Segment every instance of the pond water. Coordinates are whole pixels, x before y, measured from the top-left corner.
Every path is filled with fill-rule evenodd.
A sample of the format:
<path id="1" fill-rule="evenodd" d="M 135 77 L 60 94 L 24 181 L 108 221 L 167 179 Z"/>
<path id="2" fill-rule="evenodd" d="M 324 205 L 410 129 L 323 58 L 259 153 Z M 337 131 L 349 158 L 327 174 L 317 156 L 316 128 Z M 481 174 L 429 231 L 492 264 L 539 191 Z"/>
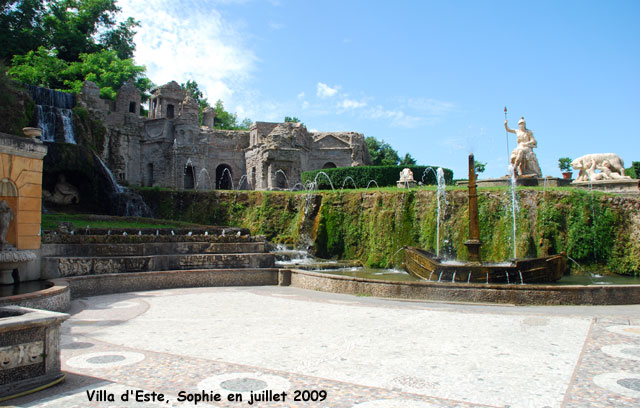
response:
<path id="1" fill-rule="evenodd" d="M 399 281 L 423 281 L 410 275 L 406 271 L 393 269 L 376 269 L 360 267 L 352 267 L 350 268 L 328 269 L 315 269 L 311 271 L 335 275 L 345 276 L 368 279 Z M 552 285 L 621 285 L 640 284 L 640 277 L 634 277 L 615 275 L 596 275 L 583 274 L 579 275 L 573 275 L 565 276 L 561 279 Z"/>
<path id="2" fill-rule="evenodd" d="M 421 279 L 413 277 L 403 270 L 395 269 L 378 269 L 363 267 L 350 266 L 348 261 L 325 260 L 311 256 L 304 251 L 294 250 L 285 250 L 282 249 L 274 251 L 277 261 L 277 267 L 301 269 L 328 274 L 367 279 L 395 281 L 422 281 Z M 640 277 L 634 277 L 618 275 L 602 275 L 585 272 L 576 273 L 575 268 L 572 275 L 565 276 L 553 285 L 629 285 L 640 284 Z"/>
<path id="3" fill-rule="evenodd" d="M 5 297 L 18 295 L 25 294 L 42 290 L 53 286 L 52 282 L 44 281 L 30 281 L 26 282 L 22 282 L 17 285 L 0 285 L 0 298 Z"/>

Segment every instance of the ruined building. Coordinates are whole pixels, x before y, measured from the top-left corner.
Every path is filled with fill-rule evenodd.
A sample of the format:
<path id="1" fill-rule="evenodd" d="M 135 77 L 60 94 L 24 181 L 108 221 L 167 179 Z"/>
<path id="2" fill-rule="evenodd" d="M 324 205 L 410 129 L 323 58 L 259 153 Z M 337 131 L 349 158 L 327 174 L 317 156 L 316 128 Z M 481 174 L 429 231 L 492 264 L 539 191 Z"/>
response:
<path id="1" fill-rule="evenodd" d="M 310 170 L 370 164 L 370 159 L 363 135 L 355 132 L 309 132 L 304 125 L 297 123 L 279 123 L 255 122 L 248 131 L 234 131 L 213 129 L 215 111 L 208 109 L 204 111 L 204 126 L 199 125 L 197 103 L 175 82 L 152 89 L 148 117 L 144 118 L 139 115 L 141 95 L 132 83 L 128 83 L 119 90 L 115 101 L 107 101 L 99 98 L 99 90 L 95 84 L 86 82 L 77 103 L 103 122 L 107 128 L 103 158 L 118 180 L 134 185 L 206 190 L 235 188 L 262 190 L 293 188 L 301 181 L 301 172 Z"/>

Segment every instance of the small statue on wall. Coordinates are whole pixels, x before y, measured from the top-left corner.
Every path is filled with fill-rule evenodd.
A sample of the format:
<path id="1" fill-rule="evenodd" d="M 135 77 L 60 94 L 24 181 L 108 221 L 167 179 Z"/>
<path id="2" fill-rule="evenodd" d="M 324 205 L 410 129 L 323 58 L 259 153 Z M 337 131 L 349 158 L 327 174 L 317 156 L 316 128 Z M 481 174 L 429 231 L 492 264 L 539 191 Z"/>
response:
<path id="1" fill-rule="evenodd" d="M 410 182 L 414 181 L 414 179 L 413 172 L 408 168 L 404 168 L 400 173 L 400 178 L 399 182 Z"/>
<path id="2" fill-rule="evenodd" d="M 54 188 L 54 192 L 50 193 L 49 191 L 43 190 L 43 196 L 44 200 L 57 204 L 67 205 L 73 203 L 78 204 L 80 200 L 80 194 L 78 189 L 74 186 L 67 182 L 64 175 L 60 174 L 58 177 L 58 180 Z"/>
<path id="3" fill-rule="evenodd" d="M 14 217 L 12 212 L 9 206 L 5 200 L 0 201 L 0 246 L 8 245 L 9 244 L 6 240 L 6 236 L 10 226 L 11 222 Z"/>

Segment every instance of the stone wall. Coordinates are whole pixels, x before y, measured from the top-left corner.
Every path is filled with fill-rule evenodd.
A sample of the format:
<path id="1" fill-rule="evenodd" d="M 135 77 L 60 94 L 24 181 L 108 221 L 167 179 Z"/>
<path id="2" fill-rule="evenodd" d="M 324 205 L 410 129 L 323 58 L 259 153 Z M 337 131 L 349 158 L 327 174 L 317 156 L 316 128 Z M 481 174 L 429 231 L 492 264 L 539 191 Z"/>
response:
<path id="1" fill-rule="evenodd" d="M 0 133 L 0 200 L 6 200 L 14 215 L 14 219 L 8 232 L 6 239 L 18 249 L 40 249 L 40 234 L 42 195 L 42 178 L 43 158 L 47 152 L 47 148 L 43 144 L 27 138 Z"/>
<path id="2" fill-rule="evenodd" d="M 370 162 L 363 135 L 352 132 L 320 133 L 309 132 L 302 124 L 255 122 L 249 131 L 221 131 L 211 127 L 214 112 L 207 112 L 207 126 L 199 126 L 197 103 L 186 94 L 175 81 L 153 89 L 148 118 L 139 117 L 140 94 L 132 83 L 127 83 L 119 91 L 115 102 L 100 99 L 98 87 L 87 81 L 77 103 L 105 125 L 106 129 L 101 156 L 119 182 L 137 186 L 153 186 L 201 190 L 224 189 L 240 186 L 245 189 L 280 189 L 291 188 L 301 181 L 301 172 L 326 167 L 362 165 Z"/>
<path id="3" fill-rule="evenodd" d="M 213 225 L 229 225 L 249 228 L 253 235 L 265 235 L 269 240 L 312 249 L 317 255 L 328 258 L 357 259 L 369 267 L 399 267 L 402 261 L 398 251 L 404 246 L 417 246 L 436 252 L 437 210 L 436 192 L 434 188 L 408 191 L 374 191 L 370 190 L 308 193 L 268 192 L 169 192 L 146 190 L 140 191 L 157 217 Z M 598 274 L 604 270 L 627 275 L 640 275 L 640 198 L 619 196 L 568 189 L 518 190 L 519 209 L 516 219 L 516 241 L 518 257 L 544 256 L 564 251 L 584 268 L 592 267 Z M 513 257 L 513 224 L 511 213 L 510 195 L 507 190 L 481 189 L 478 194 L 482 259 L 500 262 Z M 464 244 L 468 237 L 467 191 L 463 189 L 446 191 L 447 204 L 442 206 L 440 225 L 440 250 L 443 255 L 464 260 L 468 256 Z"/>

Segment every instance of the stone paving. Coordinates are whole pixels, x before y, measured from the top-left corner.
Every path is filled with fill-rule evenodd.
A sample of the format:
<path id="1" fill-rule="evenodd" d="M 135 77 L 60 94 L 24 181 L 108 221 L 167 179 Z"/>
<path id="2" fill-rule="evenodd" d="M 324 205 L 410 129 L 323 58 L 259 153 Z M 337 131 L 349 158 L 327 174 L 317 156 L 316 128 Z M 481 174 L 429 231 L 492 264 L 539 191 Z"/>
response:
<path id="1" fill-rule="evenodd" d="M 442 407 L 640 407 L 640 306 L 576 307 L 529 307 L 409 302 L 315 292 L 289 287 L 235 287 L 182 289 L 129 293 L 78 299 L 72 303 L 71 318 L 63 324 L 62 359 L 67 381 L 47 390 L 3 403 L 18 407 L 316 407 L 392 408 Z M 211 401 L 193 400 L 208 397 Z"/>

